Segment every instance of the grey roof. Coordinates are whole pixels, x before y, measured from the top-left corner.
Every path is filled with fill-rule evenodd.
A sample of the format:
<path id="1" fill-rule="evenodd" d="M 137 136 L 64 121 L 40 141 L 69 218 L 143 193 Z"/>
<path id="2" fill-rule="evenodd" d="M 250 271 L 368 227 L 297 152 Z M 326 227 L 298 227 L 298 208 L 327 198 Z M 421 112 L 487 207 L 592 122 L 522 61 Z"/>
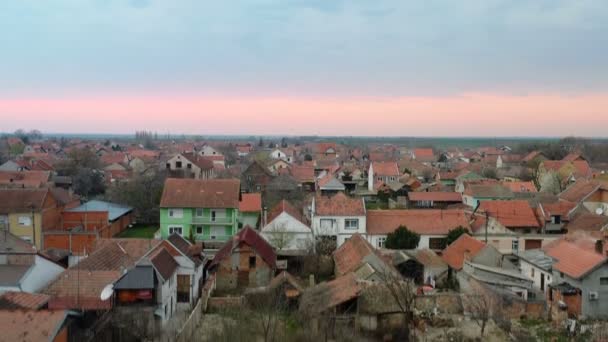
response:
<path id="1" fill-rule="evenodd" d="M 134 208 L 114 203 L 96 200 L 91 201 L 87 202 L 78 207 L 71 209 L 65 211 L 72 212 L 76 212 L 99 211 L 108 211 L 109 215 L 109 221 L 113 221 L 130 212 L 134 209 Z"/>
<path id="2" fill-rule="evenodd" d="M 21 280 L 27 272 L 32 266 L 26 265 L 0 265 L 0 286 L 19 286 Z"/>
<path id="3" fill-rule="evenodd" d="M 537 249 L 533 249 L 529 250 L 526 250 L 518 254 L 520 258 L 546 271 L 550 270 L 553 264 L 554 260 L 549 256 L 545 254 L 543 250 Z"/>
<path id="4" fill-rule="evenodd" d="M 320 189 L 325 190 L 345 190 L 345 186 L 340 181 L 333 177 L 327 183 L 321 186 L 320 185 Z"/>
<path id="5" fill-rule="evenodd" d="M 115 284 L 114 288 L 119 290 L 122 289 L 154 289 L 154 270 L 152 266 L 137 266 L 130 270 L 121 278 Z"/>
<path id="6" fill-rule="evenodd" d="M 0 254 L 35 254 L 36 250 L 33 245 L 14 235 L 9 232 L 4 228 L 0 233 Z"/>

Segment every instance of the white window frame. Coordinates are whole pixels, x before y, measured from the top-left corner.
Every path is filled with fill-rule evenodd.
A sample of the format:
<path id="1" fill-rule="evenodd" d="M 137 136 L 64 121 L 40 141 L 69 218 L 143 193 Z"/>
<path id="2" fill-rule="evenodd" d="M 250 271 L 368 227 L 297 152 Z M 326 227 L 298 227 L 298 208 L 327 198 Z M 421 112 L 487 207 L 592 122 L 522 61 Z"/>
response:
<path id="1" fill-rule="evenodd" d="M 319 222 L 321 230 L 322 229 L 333 229 L 335 220 L 333 219 L 321 218 Z M 329 222 L 329 227 L 328 227 L 323 223 L 326 223 Z"/>
<path id="2" fill-rule="evenodd" d="M 514 239 L 513 241 L 512 239 L 512 251 L 517 252 L 519 251 L 519 241 L 518 239 Z"/>
<path id="3" fill-rule="evenodd" d="M 377 244 L 378 248 L 383 248 L 385 247 L 385 243 L 387 238 L 385 237 L 378 237 L 377 240 Z"/>
<path id="4" fill-rule="evenodd" d="M 19 216 L 18 218 L 18 222 L 20 226 L 31 226 L 32 224 L 32 220 L 31 216 Z"/>
<path id="5" fill-rule="evenodd" d="M 344 220 L 344 229 L 347 230 L 358 230 L 359 228 L 359 219 L 355 218 L 348 218 Z M 355 228 L 354 226 L 353 228 L 349 223 L 355 222 L 356 224 Z"/>
<path id="6" fill-rule="evenodd" d="M 168 216 L 171 218 L 183 218 L 183 209 L 181 208 L 170 208 L 168 211 Z"/>
<path id="7" fill-rule="evenodd" d="M 205 234 L 204 233 L 204 228 L 201 224 L 200 226 L 194 226 L 195 228 L 195 233 L 199 235 Z M 200 233 L 199 231 L 200 228 Z"/>
<path id="8" fill-rule="evenodd" d="M 196 208 L 195 211 L 195 216 L 198 217 L 202 217 L 204 214 L 204 209 L 202 208 Z M 200 210 L 200 215 L 199 213 Z"/>
<path id="9" fill-rule="evenodd" d="M 171 225 L 167 227 L 169 228 L 168 229 L 169 235 L 173 235 L 172 234 L 177 232 L 180 236 L 183 236 L 183 226 L 179 225 Z M 177 231 L 178 229 L 179 231 L 179 232 Z"/>

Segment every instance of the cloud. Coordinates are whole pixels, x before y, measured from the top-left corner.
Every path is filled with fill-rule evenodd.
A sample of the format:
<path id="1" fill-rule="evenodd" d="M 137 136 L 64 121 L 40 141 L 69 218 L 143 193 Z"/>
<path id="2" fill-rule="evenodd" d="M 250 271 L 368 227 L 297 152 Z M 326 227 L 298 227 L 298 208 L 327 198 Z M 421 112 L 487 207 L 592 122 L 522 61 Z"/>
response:
<path id="1" fill-rule="evenodd" d="M 68 93 L 86 90 L 92 93 L 113 89 L 149 91 L 192 90 L 246 93 L 364 96 L 444 95 L 483 91 L 507 93 L 536 92 L 582 93 L 608 90 L 608 7 L 603 0 L 540 0 L 522 1 L 494 0 L 365 1 L 243 0 L 221 1 L 187 0 L 60 0 L 48 1 L 22 0 L 0 2 L 0 43 L 4 50 L 0 57 L 0 96 L 39 93 Z"/>

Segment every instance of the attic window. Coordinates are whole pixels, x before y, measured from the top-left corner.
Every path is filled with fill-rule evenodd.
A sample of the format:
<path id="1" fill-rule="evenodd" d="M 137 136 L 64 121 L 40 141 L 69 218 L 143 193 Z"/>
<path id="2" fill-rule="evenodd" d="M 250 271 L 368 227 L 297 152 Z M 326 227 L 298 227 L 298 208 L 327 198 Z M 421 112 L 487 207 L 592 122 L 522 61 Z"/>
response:
<path id="1" fill-rule="evenodd" d="M 250 256 L 249 259 L 249 268 L 251 269 L 256 267 L 256 256 Z"/>

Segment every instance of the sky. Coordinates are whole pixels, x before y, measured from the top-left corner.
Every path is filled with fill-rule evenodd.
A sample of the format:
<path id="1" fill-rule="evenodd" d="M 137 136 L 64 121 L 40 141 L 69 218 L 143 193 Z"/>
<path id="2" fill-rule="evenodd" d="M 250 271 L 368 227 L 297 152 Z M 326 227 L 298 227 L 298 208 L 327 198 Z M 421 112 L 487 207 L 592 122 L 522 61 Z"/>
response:
<path id="1" fill-rule="evenodd" d="M 414 1 L 392 0 L 241 0 L 219 1 L 195 0 L 23 0 L 0 1 L 0 131 L 8 132 L 21 128 L 57 133 L 131 133 L 142 129 L 175 134 L 437 136 L 584 136 L 605 137 L 608 124 L 608 2 L 604 0 L 436 0 Z"/>

